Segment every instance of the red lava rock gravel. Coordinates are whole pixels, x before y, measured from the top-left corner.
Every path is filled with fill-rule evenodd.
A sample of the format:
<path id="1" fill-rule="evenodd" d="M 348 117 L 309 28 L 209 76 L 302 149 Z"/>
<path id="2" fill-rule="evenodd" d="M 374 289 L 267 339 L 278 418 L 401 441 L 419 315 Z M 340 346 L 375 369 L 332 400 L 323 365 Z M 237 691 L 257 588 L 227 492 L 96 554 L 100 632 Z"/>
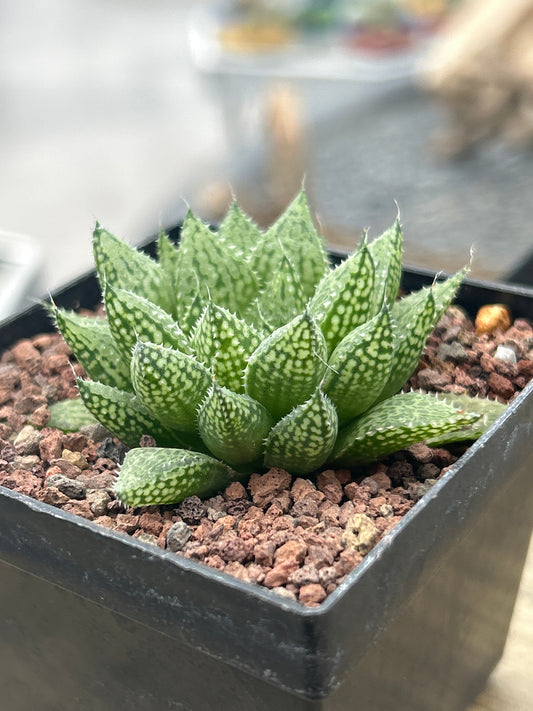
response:
<path id="1" fill-rule="evenodd" d="M 77 362 L 71 366 L 69 349 L 58 334 L 43 334 L 19 342 L 0 357 L 0 484 L 108 528 L 223 571 L 243 581 L 262 585 L 281 595 L 311 607 L 319 605 L 452 465 L 465 448 L 431 448 L 421 442 L 371 465 L 354 469 L 328 469 L 308 477 L 294 477 L 279 468 L 252 475 L 247 483 L 233 482 L 221 493 L 203 501 L 193 496 L 176 506 L 146 507 L 125 511 L 114 498 L 112 483 L 127 449 L 97 424 L 69 434 L 47 427 L 50 403 L 76 396 L 75 373 L 83 374 Z M 477 336 L 469 318 L 459 309 L 452 306 L 431 335 L 419 366 L 407 386 L 444 392 L 466 393 L 510 401 L 533 376 L 533 330 L 528 322 L 518 319 L 506 332 Z M 150 438 L 142 438 L 141 447 L 153 444 Z"/>

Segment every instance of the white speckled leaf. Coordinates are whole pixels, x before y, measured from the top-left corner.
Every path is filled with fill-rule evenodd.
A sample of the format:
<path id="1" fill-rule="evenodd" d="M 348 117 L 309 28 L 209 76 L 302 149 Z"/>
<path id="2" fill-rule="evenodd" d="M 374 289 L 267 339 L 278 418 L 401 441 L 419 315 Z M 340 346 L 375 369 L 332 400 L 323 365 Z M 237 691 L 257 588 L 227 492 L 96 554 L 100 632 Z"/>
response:
<path id="1" fill-rule="evenodd" d="M 243 212 L 236 202 L 233 202 L 220 226 L 218 234 L 222 242 L 239 256 L 248 259 L 256 248 L 262 237 L 262 233 L 249 217 Z"/>
<path id="2" fill-rule="evenodd" d="M 465 266 L 455 274 L 442 281 L 437 281 L 430 287 L 433 297 L 435 306 L 434 325 L 436 325 L 455 297 L 462 282 L 468 273 L 469 267 Z M 392 315 L 396 323 L 402 328 L 408 328 L 410 323 L 413 319 L 412 314 L 417 312 L 421 305 L 426 300 L 428 288 L 425 287 L 404 297 L 400 300 L 394 303 L 392 310 Z"/>
<path id="3" fill-rule="evenodd" d="M 93 425 L 98 422 L 88 410 L 80 398 L 68 399 L 57 402 L 49 406 L 50 418 L 46 426 L 52 428 L 56 428 L 66 432 L 78 432 L 82 426 Z"/>
<path id="4" fill-rule="evenodd" d="M 369 316 L 369 312 L 374 285 L 374 265 L 364 237 L 358 249 L 338 267 L 327 274 L 318 285 L 316 291 L 309 304 L 309 311 L 321 328 L 328 346 L 328 352 L 332 352 L 339 342 L 351 331 L 365 322 Z"/>
<path id="5" fill-rule="evenodd" d="M 374 315 L 379 312 L 384 304 L 391 305 L 396 300 L 401 280 L 403 236 L 399 219 L 396 219 L 394 225 L 369 244 L 369 250 L 375 265 L 375 285 L 373 293 L 370 315 Z"/>
<path id="6" fill-rule="evenodd" d="M 410 314 L 410 319 L 401 325 L 395 324 L 394 333 L 394 351 L 392 365 L 388 380 L 379 397 L 380 401 L 397 393 L 406 382 L 417 366 L 426 342 L 435 322 L 435 310 L 432 292 L 429 290 L 425 292 L 425 299 L 414 306 Z"/>
<path id="7" fill-rule="evenodd" d="M 256 460 L 262 452 L 264 441 L 273 423 L 272 419 L 264 407 L 247 395 L 237 393 L 213 384 L 199 410 L 198 415 L 199 433 L 209 450 L 219 459 L 236 466 Z"/>
<path id="8" fill-rule="evenodd" d="M 321 331 L 310 315 L 306 311 L 268 336 L 258 347 L 250 357 L 245 373 L 245 392 L 266 407 L 276 421 L 284 416 L 296 405 L 305 402 L 316 389 L 324 374 L 327 352 L 325 341 Z"/>
<path id="9" fill-rule="evenodd" d="M 244 388 L 244 372 L 248 358 L 254 352 L 260 341 L 260 337 L 252 326 L 227 310 L 210 302 L 206 307 L 191 338 L 191 345 L 198 359 L 207 366 L 212 368 L 218 383 L 237 392 L 242 392 Z"/>
<path id="10" fill-rule="evenodd" d="M 164 231 L 160 231 L 157 242 L 157 258 L 160 266 L 164 273 L 164 277 L 168 286 L 168 292 L 170 295 L 171 314 L 176 318 L 177 314 L 175 299 L 177 275 L 178 250 L 169 237 Z"/>
<path id="11" fill-rule="evenodd" d="M 393 333 L 389 310 L 386 306 L 382 312 L 365 324 L 355 329 L 342 340 L 331 355 L 321 388 L 331 399 L 337 410 L 340 423 L 345 423 L 366 410 L 375 402 L 388 379 L 391 368 L 393 352 Z"/>
<path id="12" fill-rule="evenodd" d="M 239 315 L 243 313 L 258 293 L 258 281 L 247 261 L 223 241 L 193 214 L 189 212 L 184 222 L 178 253 L 177 301 L 179 318 L 187 312 L 190 304 L 198 294 Z"/>
<path id="13" fill-rule="evenodd" d="M 327 396 L 318 388 L 306 402 L 296 407 L 273 427 L 266 441 L 265 454 L 265 465 L 270 466 L 280 466 L 293 474 L 307 473 L 316 469 L 328 460 L 334 445 L 338 429 L 338 420 L 335 408 Z"/>
<path id="14" fill-rule="evenodd" d="M 93 233 L 93 250 L 96 268 L 100 283 L 103 289 L 105 283 L 110 283 L 116 288 L 135 291 L 139 296 L 143 296 L 169 313 L 173 311 L 173 296 L 170 292 L 168 280 L 161 266 L 156 262 L 130 245 L 114 236 L 97 223 Z"/>
<path id="15" fill-rule="evenodd" d="M 307 299 L 304 293 L 299 276 L 287 256 L 283 256 L 278 269 L 274 273 L 264 289 L 254 301 L 246 314 L 246 319 L 261 328 L 268 324 L 268 330 L 272 331 L 285 324 L 303 311 L 306 305 Z"/>
<path id="16" fill-rule="evenodd" d="M 446 402 L 451 405 L 468 413 L 474 413 L 479 415 L 479 419 L 471 424 L 465 425 L 460 428 L 426 440 L 427 444 L 432 447 L 438 447 L 451 442 L 470 440 L 474 440 L 480 437 L 500 416 L 505 410 L 507 405 L 500 402 L 479 397 L 471 397 L 466 394 L 444 393 L 435 393 L 435 397 Z"/>
<path id="17" fill-rule="evenodd" d="M 333 452 L 332 461 L 343 466 L 352 466 L 359 463 L 371 461 L 423 440 L 441 435 L 448 431 L 452 431 L 476 421 L 480 415 L 466 413 L 428 394 L 410 392 L 399 394 L 377 405 L 340 430 Z"/>
<path id="18" fill-rule="evenodd" d="M 131 377 L 135 393 L 141 402 L 165 427 L 186 432 L 197 432 L 196 416 L 198 408 L 212 381 L 210 372 L 192 356 L 173 349 L 145 342 L 138 342 L 134 348 L 131 363 Z"/>
<path id="19" fill-rule="evenodd" d="M 132 507 L 178 503 L 190 495 L 206 496 L 223 489 L 231 482 L 235 475 L 228 466 L 205 454 L 178 449 L 154 448 L 134 448 L 127 453 L 119 473 L 114 489 L 117 499 L 127 506 Z"/>
<path id="20" fill-rule="evenodd" d="M 189 304 L 187 308 L 182 310 L 182 314 L 180 318 L 180 326 L 185 334 L 191 339 L 192 334 L 196 328 L 199 320 L 206 307 L 209 302 L 208 298 L 203 298 L 198 292 Z"/>
<path id="21" fill-rule="evenodd" d="M 266 284 L 286 254 L 299 275 L 304 293 L 307 298 L 311 298 L 317 284 L 329 268 L 326 249 L 324 240 L 318 235 L 311 216 L 305 192 L 303 189 L 284 212 L 266 233 L 258 249 L 252 256 L 252 264 L 254 269 L 260 276 L 262 282 Z"/>
<path id="22" fill-rule="evenodd" d="M 75 356 L 89 377 L 100 382 L 125 390 L 132 390 L 128 365 L 112 336 L 107 321 L 103 319 L 82 315 L 52 307 L 51 312 L 55 318 L 57 326 Z"/>
<path id="23" fill-rule="evenodd" d="M 132 447 L 138 445 L 140 438 L 144 435 L 152 436 L 159 445 L 188 447 L 190 437 L 190 445 L 194 446 L 198 440 L 192 435 L 180 434 L 176 432 L 171 433 L 158 422 L 153 416 L 142 404 L 135 395 L 94 381 L 88 381 L 78 380 L 77 383 L 81 398 L 86 407 L 101 424 L 128 446 Z"/>
<path id="24" fill-rule="evenodd" d="M 153 303 L 132 292 L 114 288 L 107 283 L 104 292 L 104 303 L 110 330 L 117 346 L 126 362 L 130 362 L 132 350 L 136 342 L 140 340 L 178 349 L 186 353 L 192 352 L 188 339 L 178 324 L 169 314 Z"/>

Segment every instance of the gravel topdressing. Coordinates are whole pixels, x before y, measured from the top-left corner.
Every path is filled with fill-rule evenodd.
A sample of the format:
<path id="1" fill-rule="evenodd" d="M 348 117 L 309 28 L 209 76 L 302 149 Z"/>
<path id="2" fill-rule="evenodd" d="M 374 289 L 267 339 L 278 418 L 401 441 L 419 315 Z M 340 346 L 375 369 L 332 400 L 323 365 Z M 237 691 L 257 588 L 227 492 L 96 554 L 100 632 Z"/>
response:
<path id="1" fill-rule="evenodd" d="M 114 530 L 214 567 L 238 578 L 264 586 L 308 606 L 318 606 L 375 545 L 403 517 L 459 457 L 467 445 L 435 449 L 420 443 L 371 465 L 351 469 L 326 469 L 306 478 L 296 478 L 278 468 L 263 474 L 253 474 L 247 483 L 234 482 L 216 496 L 203 501 L 193 496 L 178 505 L 124 510 L 115 499 L 112 489 L 117 469 L 127 449 L 99 425 L 84 427 L 80 432 L 67 434 L 47 426 L 50 403 L 76 396 L 75 374 L 83 375 L 79 364 L 71 362 L 69 349 L 58 334 L 42 334 L 19 342 L 0 357 L 0 484 Z M 406 387 L 485 396 L 509 403 L 533 376 L 533 329 L 529 323 L 519 319 L 505 331 L 477 336 L 472 323 L 459 308 L 451 307 L 430 337 L 418 368 Z M 140 446 L 153 444 L 152 438 L 143 438 Z"/>

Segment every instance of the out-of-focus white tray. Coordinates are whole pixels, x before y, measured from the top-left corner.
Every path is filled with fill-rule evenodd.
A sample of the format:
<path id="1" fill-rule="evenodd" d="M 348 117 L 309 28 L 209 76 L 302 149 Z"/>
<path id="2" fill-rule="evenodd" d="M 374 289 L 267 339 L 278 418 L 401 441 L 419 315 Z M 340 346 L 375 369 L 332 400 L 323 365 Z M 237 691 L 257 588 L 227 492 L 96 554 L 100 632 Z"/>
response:
<path id="1" fill-rule="evenodd" d="M 0 321 L 6 318 L 11 314 L 31 304 L 31 300 L 40 296 L 39 281 L 39 275 L 42 257 L 42 250 L 38 242 L 31 237 L 15 233 L 0 231 Z"/>
<path id="2" fill-rule="evenodd" d="M 420 37 L 405 49 L 386 52 L 372 52 L 355 49 L 342 42 L 342 34 L 334 31 L 326 31 L 299 36 L 285 46 L 268 51 L 238 52 L 226 49 L 219 40 L 219 33 L 226 19 L 221 8 L 214 6 L 209 7 L 199 6 L 191 13 L 189 28 L 189 41 L 193 62 L 199 70 L 214 74 L 236 75 L 261 78 L 334 80 L 365 83 L 386 82 L 405 79 L 418 73 L 420 64 L 433 40 L 432 36 Z"/>

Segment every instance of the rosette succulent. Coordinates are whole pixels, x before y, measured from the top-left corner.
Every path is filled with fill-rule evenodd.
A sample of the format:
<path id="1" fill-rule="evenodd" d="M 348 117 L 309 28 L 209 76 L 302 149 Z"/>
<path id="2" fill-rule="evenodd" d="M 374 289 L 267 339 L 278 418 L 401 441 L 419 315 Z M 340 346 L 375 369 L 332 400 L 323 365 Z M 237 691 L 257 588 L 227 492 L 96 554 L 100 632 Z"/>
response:
<path id="1" fill-rule="evenodd" d="M 370 243 L 364 236 L 355 252 L 335 268 L 330 265 L 324 242 L 316 232 L 303 190 L 275 223 L 264 233 L 234 203 L 216 232 L 188 212 L 177 248 L 164 233 L 159 236 L 157 259 L 152 259 L 96 225 L 93 241 L 96 269 L 101 284 L 106 318 L 92 318 L 52 307 L 57 325 L 90 379 L 78 379 L 80 399 L 93 416 L 130 448 L 115 485 L 117 499 L 130 506 L 175 503 L 192 494 L 205 495 L 265 467 L 278 466 L 302 476 L 326 464 L 350 466 L 369 461 L 421 440 L 469 439 L 479 435 L 485 425 L 474 402 L 450 402 L 422 392 L 399 392 L 417 365 L 428 336 L 454 296 L 468 268 L 445 280 L 397 300 L 401 274 L 402 232 L 398 218 L 390 229 Z M 153 438 L 158 447 L 137 447 L 143 434 Z"/>

